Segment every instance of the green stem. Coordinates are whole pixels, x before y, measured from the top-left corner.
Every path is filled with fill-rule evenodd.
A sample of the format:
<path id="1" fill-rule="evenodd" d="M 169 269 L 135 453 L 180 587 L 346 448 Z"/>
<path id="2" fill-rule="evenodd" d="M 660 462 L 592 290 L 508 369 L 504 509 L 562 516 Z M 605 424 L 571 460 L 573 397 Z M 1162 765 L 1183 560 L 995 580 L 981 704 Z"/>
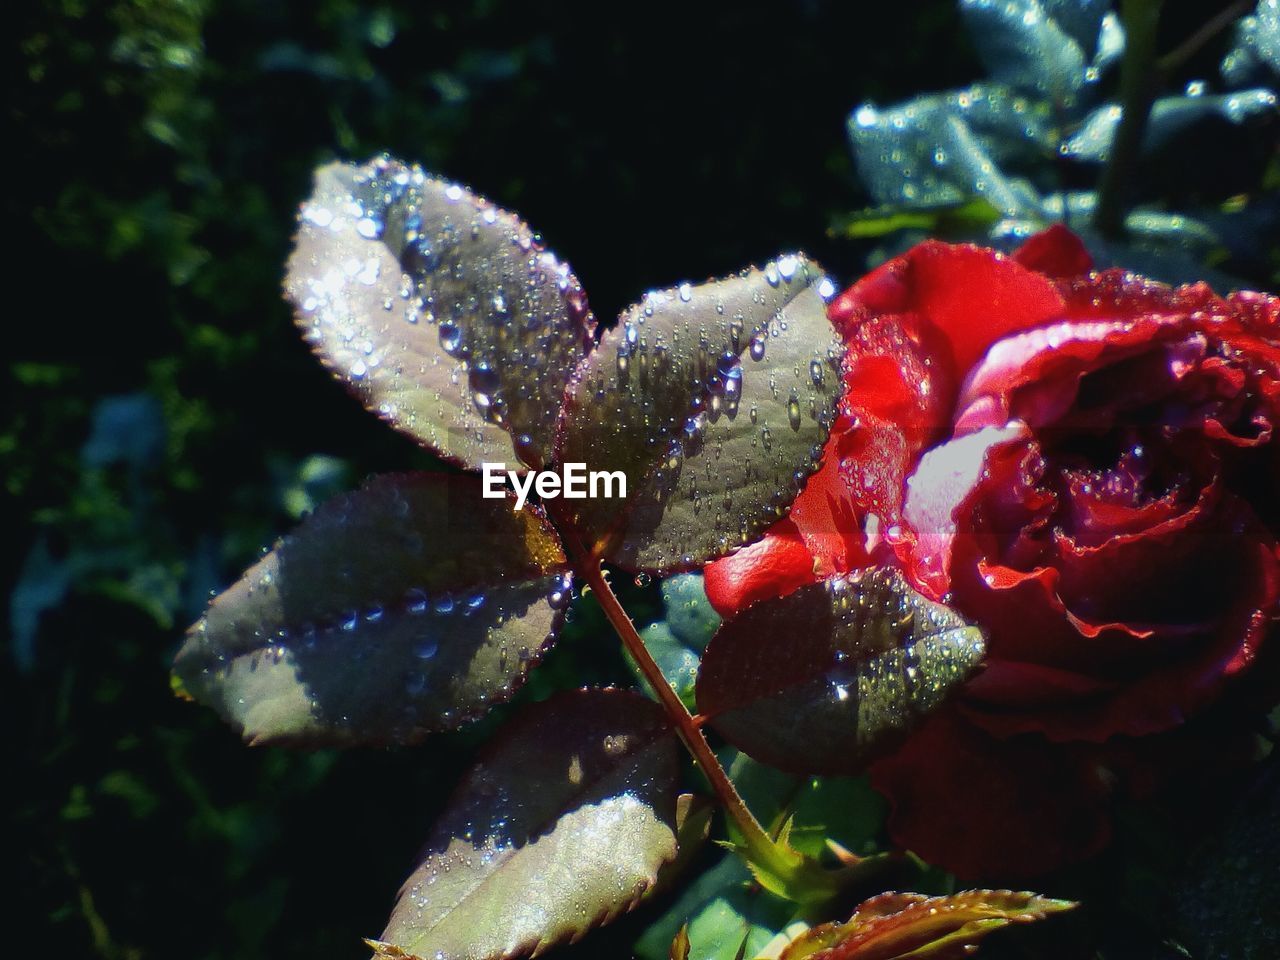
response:
<path id="1" fill-rule="evenodd" d="M 747 807 L 709 745 L 696 720 L 672 688 L 650 654 L 632 622 L 604 577 L 599 559 L 589 555 L 567 537 L 575 569 L 592 589 L 601 608 L 667 713 L 681 739 L 704 774 L 742 839 L 748 859 L 783 878 L 795 874 L 797 865 L 770 837 Z"/>
<path id="2" fill-rule="evenodd" d="M 1116 239 L 1123 236 L 1130 182 L 1139 157 L 1160 79 L 1156 56 L 1157 36 L 1162 0 L 1121 0 L 1121 17 L 1125 31 L 1125 50 L 1121 66 L 1120 89 L 1122 113 L 1100 181 L 1094 223 L 1105 238 Z"/>

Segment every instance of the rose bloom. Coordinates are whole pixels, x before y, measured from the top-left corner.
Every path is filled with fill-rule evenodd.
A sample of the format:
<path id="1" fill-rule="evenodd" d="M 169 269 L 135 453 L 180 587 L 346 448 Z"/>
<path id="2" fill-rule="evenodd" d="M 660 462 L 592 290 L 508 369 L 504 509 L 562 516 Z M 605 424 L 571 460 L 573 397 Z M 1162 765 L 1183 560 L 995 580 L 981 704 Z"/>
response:
<path id="1" fill-rule="evenodd" d="M 1245 291 L 1221 298 L 1202 283 L 1175 289 L 1117 270 L 1093 272 L 1087 252 L 1070 231 L 1053 227 L 1009 258 L 983 248 L 926 242 L 875 270 L 832 302 L 829 316 L 848 341 L 847 398 L 823 462 L 788 516 L 757 543 L 706 568 L 707 595 L 724 616 L 823 577 L 871 564 L 897 564 L 924 594 L 950 604 L 984 628 L 989 639 L 985 668 L 893 754 L 872 764 L 871 781 L 891 802 L 890 830 L 896 842 L 966 878 L 1031 876 L 1098 851 L 1109 839 L 1111 803 L 1150 788 L 1171 771 L 1201 777 L 1248 745 L 1247 726 L 1238 722 L 1230 748 L 1183 723 L 1227 698 L 1232 708 L 1265 708 L 1272 692 L 1263 682 L 1280 633 L 1280 298 Z"/>

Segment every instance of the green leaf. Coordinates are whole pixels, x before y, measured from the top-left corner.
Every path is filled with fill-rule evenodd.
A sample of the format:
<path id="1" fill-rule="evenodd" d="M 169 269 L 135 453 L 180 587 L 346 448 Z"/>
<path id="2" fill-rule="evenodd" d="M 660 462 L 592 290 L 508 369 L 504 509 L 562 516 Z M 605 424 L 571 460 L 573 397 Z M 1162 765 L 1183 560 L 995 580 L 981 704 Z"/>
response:
<path id="1" fill-rule="evenodd" d="M 386 157 L 361 165 L 335 163 L 317 170 L 313 195 L 302 207 L 285 287 L 306 336 L 327 366 L 373 411 L 441 455 L 475 469 L 484 461 L 506 462 L 514 448 L 523 463 L 538 467 L 549 458 L 551 435 L 569 377 L 592 343 L 595 325 L 578 281 L 518 218 L 461 187 Z"/>
<path id="2" fill-rule="evenodd" d="M 878 207 L 843 215 L 834 221 L 830 232 L 835 235 L 855 239 L 876 238 L 907 229 L 947 235 L 963 230 L 987 229 L 1001 219 L 1001 213 L 985 199 L 976 197 L 960 203 L 943 204 L 935 207 L 914 207 L 907 209 L 892 207 Z"/>
<path id="3" fill-rule="evenodd" d="M 635 945 L 635 953 L 642 960 L 667 960 L 671 943 L 685 925 L 690 944 L 689 960 L 737 960 L 741 957 L 753 958 L 789 921 L 797 909 L 795 905 L 765 892 L 752 882 L 751 874 L 740 858 L 730 854 L 691 883 L 673 905 L 645 931 Z"/>
<path id="4" fill-rule="evenodd" d="M 454 728 L 510 696 L 555 637 L 570 590 L 558 538 L 537 509 L 513 510 L 509 499 L 482 498 L 479 477 L 449 474 L 408 474 L 377 477 L 357 492 L 327 502 L 211 604 L 205 616 L 190 629 L 173 670 L 187 693 L 216 710 L 249 741 L 324 744 L 411 742 L 432 731 Z"/>
<path id="5" fill-rule="evenodd" d="M 886 893 L 863 902 L 847 922 L 821 925 L 799 936 L 781 955 L 781 960 L 959 960 L 971 956 L 982 937 L 1008 924 L 1033 922 L 1073 908 L 1075 903 L 1041 897 L 1035 894 L 1006 891 L 972 890 L 934 898 L 912 893 Z"/>
<path id="6" fill-rule="evenodd" d="M 835 289 L 816 266 L 797 254 L 720 281 L 651 293 L 625 312 L 577 372 L 565 403 L 556 449 L 559 462 L 582 462 L 591 470 L 619 471 L 627 477 L 627 498 L 563 501 L 566 513 L 595 553 L 627 568 L 666 573 L 689 568 L 752 541 L 785 512 L 817 464 L 842 388 L 840 369 L 843 346 L 826 318 L 824 297 Z"/>
<path id="7" fill-rule="evenodd" d="M 728 748 L 722 756 L 733 755 L 726 763 L 726 770 L 744 801 L 770 833 L 775 833 L 785 821 L 789 824 L 790 843 L 799 853 L 816 860 L 830 854 L 829 840 L 856 855 L 866 855 L 874 852 L 881 834 L 886 807 L 883 797 L 871 787 L 866 777 L 797 777 L 757 762 L 745 754 Z"/>
<path id="8" fill-rule="evenodd" d="M 975 669 L 984 654 L 983 634 L 946 606 L 930 601 L 912 589 L 895 570 L 873 569 L 802 588 L 785 597 L 756 604 L 722 626 L 703 655 L 697 686 L 698 709 L 727 740 L 763 763 L 798 773 L 854 774 L 879 753 L 893 746 Z"/>
<path id="9" fill-rule="evenodd" d="M 568 692 L 529 707 L 512 721 L 464 779 L 432 832 L 418 865 L 404 885 L 389 922 L 376 947 L 378 957 L 465 958 L 472 960 L 529 956 L 561 941 L 575 941 L 592 928 L 631 908 L 655 882 L 660 867 L 676 855 L 675 813 L 678 747 L 660 708 L 634 693 L 617 689 Z"/>

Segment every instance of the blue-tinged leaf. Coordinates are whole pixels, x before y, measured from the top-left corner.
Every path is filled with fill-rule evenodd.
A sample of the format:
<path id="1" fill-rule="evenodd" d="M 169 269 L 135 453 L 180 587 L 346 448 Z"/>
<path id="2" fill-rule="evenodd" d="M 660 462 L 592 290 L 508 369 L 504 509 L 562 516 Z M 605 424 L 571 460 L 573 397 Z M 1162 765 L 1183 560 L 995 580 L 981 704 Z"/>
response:
<path id="1" fill-rule="evenodd" d="M 1059 29 L 1077 43 L 1086 56 L 1094 56 L 1102 44 L 1107 22 L 1117 20 L 1111 12 L 1112 0 L 1040 0 L 1039 4 L 1045 14 L 1055 22 Z"/>
<path id="2" fill-rule="evenodd" d="M 706 594 L 703 576 L 699 574 L 681 574 L 666 579 L 661 586 L 667 626 L 675 637 L 698 652 L 704 649 L 721 622 L 721 618 L 711 605 Z"/>
<path id="3" fill-rule="evenodd" d="M 1057 141 L 1045 106 L 1000 86 L 977 85 L 966 90 L 923 97 L 883 110 L 865 103 L 850 116 L 848 126 L 859 174 L 877 204 L 918 208 L 956 205 L 980 196 L 1006 216 L 1022 215 L 1038 206 L 1034 189 L 1028 183 L 1005 175 L 1000 168 L 1006 162 L 1033 159 L 1055 150 Z"/>
<path id="4" fill-rule="evenodd" d="M 1240 19 L 1237 23 L 1234 46 L 1222 61 L 1221 70 L 1224 79 L 1233 86 L 1261 79 L 1269 73 L 1273 76 L 1280 76 L 1280 0 L 1259 0 L 1255 13 Z"/>
<path id="5" fill-rule="evenodd" d="M 1277 95 L 1270 90 L 1258 88 L 1217 95 L 1174 96 L 1158 99 L 1152 110 L 1144 142 L 1144 153 L 1154 151 L 1188 128 L 1208 118 L 1219 117 L 1235 124 L 1242 124 L 1254 116 L 1277 112 Z M 1079 131 L 1064 144 L 1063 155 L 1079 160 L 1101 163 L 1106 161 L 1115 132 L 1123 112 L 1118 104 L 1106 104 L 1092 111 Z"/>
<path id="6" fill-rule="evenodd" d="M 1086 80 L 1086 54 L 1080 43 L 1060 26 L 1039 0 L 961 0 L 960 8 L 979 54 L 993 79 L 1024 90 L 1033 91 L 1060 105 L 1070 106 Z M 1083 21 L 1073 20 L 1073 29 L 1079 29 Z"/>

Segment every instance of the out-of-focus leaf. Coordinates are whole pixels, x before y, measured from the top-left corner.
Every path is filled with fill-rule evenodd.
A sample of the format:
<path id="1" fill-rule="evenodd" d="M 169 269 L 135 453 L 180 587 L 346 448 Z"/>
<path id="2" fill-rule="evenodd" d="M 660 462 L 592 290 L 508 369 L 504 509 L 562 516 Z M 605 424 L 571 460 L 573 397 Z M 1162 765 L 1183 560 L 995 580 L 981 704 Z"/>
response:
<path id="1" fill-rule="evenodd" d="M 694 690 L 701 653 L 722 621 L 707 598 L 701 574 L 678 574 L 664 580 L 661 587 L 664 604 L 665 619 L 652 624 L 642 630 L 641 635 L 651 655 L 668 681 L 688 707 L 694 708 Z M 643 680 L 643 675 L 629 655 L 626 659 L 638 678 Z"/>
<path id="2" fill-rule="evenodd" d="M 536 508 L 513 511 L 510 499 L 483 499 L 478 477 L 450 474 L 379 476 L 359 491 L 327 502 L 215 601 L 189 633 L 173 667 L 187 693 L 217 710 L 251 742 L 341 743 L 414 741 L 430 731 L 454 728 L 510 696 L 556 634 L 569 593 L 563 555 L 556 535 Z"/>
<path id="3" fill-rule="evenodd" d="M 906 210 L 889 207 L 874 208 L 842 216 L 833 224 L 832 231 L 836 235 L 856 239 L 881 237 L 903 230 L 914 230 L 949 236 L 958 230 L 965 231 L 981 230 L 990 226 L 1000 220 L 1000 212 L 984 199 L 975 198 L 958 204 L 948 204 L 933 208 L 916 207 Z"/>
<path id="4" fill-rule="evenodd" d="M 1006 891 L 971 890 L 932 899 L 915 893 L 886 893 L 863 902 L 848 921 L 818 926 L 797 938 L 781 955 L 781 960 L 959 960 L 972 955 L 982 937 L 1009 924 L 1033 922 L 1073 908 L 1075 903 L 1042 897 L 1035 894 Z"/>
<path id="5" fill-rule="evenodd" d="M 847 124 L 859 174 L 876 204 L 911 209 L 957 206 L 979 196 L 1005 216 L 1021 215 L 1038 207 L 1038 197 L 1030 184 L 1001 172 L 1004 162 L 1037 157 L 1056 150 L 1057 140 L 1046 106 L 999 85 L 979 84 L 962 91 L 920 97 L 897 106 L 882 110 L 865 103 L 852 113 Z"/>
<path id="6" fill-rule="evenodd" d="M 1242 17 L 1237 23 L 1233 47 L 1224 58 L 1221 65 L 1222 77 L 1229 83 L 1234 85 L 1246 83 L 1269 72 L 1273 76 L 1280 76 L 1280 0 L 1260 0 L 1253 15 Z"/>
<path id="7" fill-rule="evenodd" d="M 332 164 L 318 169 L 313 195 L 301 208 L 295 248 L 289 262 L 286 290 L 305 335 L 327 366 L 375 412 L 438 453 L 475 469 L 484 461 L 506 461 L 514 447 L 522 462 L 537 467 L 548 459 L 552 429 L 573 368 L 589 349 L 595 327 L 581 287 L 567 266 L 543 248 L 523 221 L 463 188 L 386 157 L 364 165 Z"/>
<path id="8" fill-rule="evenodd" d="M 561 941 L 572 941 L 633 906 L 655 881 L 660 867 L 676 855 L 675 817 L 678 747 L 660 708 L 631 691 L 587 690 L 562 694 L 518 714 L 462 782 L 432 833 L 415 871 L 404 884 L 387 927 L 375 947 L 378 957 L 462 958 L 480 960 L 529 956 Z"/>
<path id="9" fill-rule="evenodd" d="M 1065 31 L 1039 0 L 961 0 L 960 9 L 968 25 L 968 31 L 988 71 L 996 80 L 1021 89 L 1033 91 L 1059 104 L 1070 105 L 1086 80 L 1086 54 L 1080 43 Z M 1086 9 L 1079 11 L 1079 20 L 1073 18 L 1073 27 L 1096 11 Z M 1066 3 L 1053 5 L 1054 9 L 1065 7 Z"/>
<path id="10" fill-rule="evenodd" d="M 1178 933 L 1178 939 L 1197 957 L 1230 957 L 1239 960 L 1260 960 L 1280 956 L 1280 886 L 1274 882 L 1275 864 L 1280 861 L 1280 759 L 1273 755 L 1249 792 L 1225 820 L 1208 834 L 1181 881 L 1169 920 Z"/>
<path id="11" fill-rule="evenodd" d="M 671 944 L 682 927 L 687 927 L 690 946 L 689 960 L 737 960 L 754 957 L 787 925 L 795 911 L 796 906 L 762 890 L 752 882 L 751 874 L 738 856 L 730 854 L 691 883 L 667 912 L 650 926 L 635 944 L 635 954 L 642 960 L 667 960 Z"/>
<path id="12" fill-rule="evenodd" d="M 1219 117 L 1239 125 L 1258 115 L 1277 112 L 1277 97 L 1273 91 L 1259 88 L 1217 95 L 1173 96 L 1159 99 L 1152 108 L 1143 145 L 1144 152 L 1156 150 L 1187 128 L 1210 117 Z M 1107 161 L 1112 140 L 1121 118 L 1122 110 L 1117 104 L 1106 104 L 1093 111 L 1079 131 L 1065 142 L 1062 149 L 1063 155 L 1078 160 L 1101 163 Z"/>
<path id="13" fill-rule="evenodd" d="M 757 603 L 721 627 L 704 654 L 697 684 L 698 709 L 728 741 L 763 763 L 799 773 L 855 774 L 879 752 L 893 745 L 974 671 L 985 650 L 982 633 L 946 606 L 930 601 L 912 589 L 895 570 L 874 569 L 804 587 L 782 598 Z"/>
<path id="14" fill-rule="evenodd" d="M 704 649 L 721 622 L 721 618 L 711 605 L 706 594 L 703 576 L 695 573 L 672 576 L 663 581 L 661 589 L 666 616 L 665 622 L 675 637 L 699 653 Z"/>
<path id="15" fill-rule="evenodd" d="M 166 436 L 166 428 L 162 406 L 157 398 L 147 392 L 103 398 L 95 407 L 91 432 L 81 451 L 81 457 L 86 466 L 99 467 L 123 462 L 138 467 L 153 465 L 163 455 Z"/>
<path id="16" fill-rule="evenodd" d="M 1039 0 L 1039 5 L 1046 15 L 1053 20 L 1059 29 L 1077 43 L 1087 57 L 1096 55 L 1106 30 L 1108 21 L 1115 19 L 1111 12 L 1113 0 Z"/>
<path id="17" fill-rule="evenodd" d="M 836 290 L 816 265 L 795 254 L 727 279 L 651 293 L 625 313 L 578 370 L 567 397 L 556 447 L 557 460 L 626 476 L 626 496 L 562 500 L 558 505 L 595 553 L 627 568 L 666 573 L 686 569 L 754 540 L 764 528 L 782 516 L 817 464 L 842 390 L 840 367 L 844 347 L 826 317 L 824 299 Z"/>
<path id="18" fill-rule="evenodd" d="M 668 682 L 687 706 L 692 708 L 695 702 L 694 691 L 699 663 L 699 654 L 675 636 L 666 622 L 657 622 L 640 631 L 646 648 Z M 645 676 L 627 653 L 627 662 L 639 680 L 643 680 Z"/>

